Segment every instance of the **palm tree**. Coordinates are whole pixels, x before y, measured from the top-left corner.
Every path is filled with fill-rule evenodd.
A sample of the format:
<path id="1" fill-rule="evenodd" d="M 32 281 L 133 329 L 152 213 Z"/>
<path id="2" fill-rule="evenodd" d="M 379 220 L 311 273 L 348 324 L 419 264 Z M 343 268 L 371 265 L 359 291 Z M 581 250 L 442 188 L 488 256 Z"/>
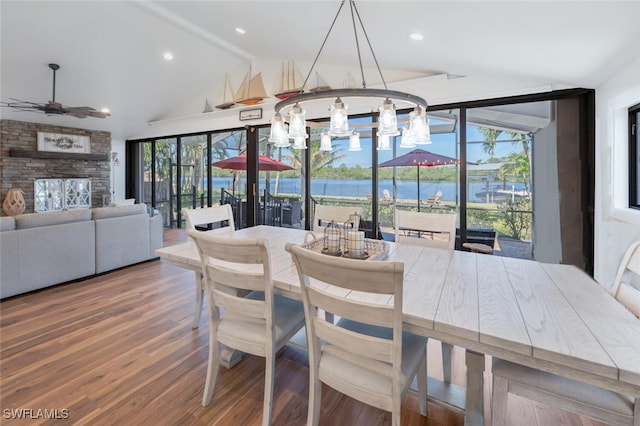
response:
<path id="1" fill-rule="evenodd" d="M 516 180 L 520 180 L 524 183 L 526 192 L 530 191 L 529 190 L 530 162 L 527 152 L 516 153 L 514 152 L 505 157 L 507 161 L 503 163 L 499 170 L 499 176 L 504 182 L 508 176 L 513 176 Z"/>
<path id="2" fill-rule="evenodd" d="M 479 133 L 483 135 L 485 142 L 483 142 L 483 151 L 489 155 L 490 157 L 494 157 L 497 139 L 503 131 L 501 130 L 485 127 L 479 127 L 478 129 Z"/>
<path id="3" fill-rule="evenodd" d="M 308 149 L 310 154 L 310 173 L 306 173 L 310 176 L 315 172 L 332 165 L 336 161 L 345 157 L 344 148 L 342 148 L 338 145 L 333 145 L 333 151 L 320 151 L 320 141 L 314 141 L 309 143 Z M 283 158 L 287 160 L 292 166 L 298 170 L 302 170 L 302 166 L 304 161 L 304 150 L 299 150 L 289 149 L 289 155 L 284 155 Z"/>

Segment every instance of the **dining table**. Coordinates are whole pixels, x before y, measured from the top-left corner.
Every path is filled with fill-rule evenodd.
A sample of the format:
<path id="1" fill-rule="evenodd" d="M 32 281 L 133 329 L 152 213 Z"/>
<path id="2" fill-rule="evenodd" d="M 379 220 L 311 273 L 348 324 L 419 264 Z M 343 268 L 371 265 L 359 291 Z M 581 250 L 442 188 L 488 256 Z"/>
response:
<path id="1" fill-rule="evenodd" d="M 493 356 L 634 397 L 640 398 L 640 321 L 590 276 L 575 266 L 504 257 L 400 243 L 385 242 L 384 257 L 376 256 L 376 260 L 398 261 L 404 263 L 403 322 L 407 331 L 465 348 L 466 386 L 462 388 L 429 377 L 429 399 L 453 409 L 464 410 L 465 425 L 484 425 L 484 395 L 485 356 Z M 234 231 L 222 229 L 207 232 L 223 232 L 231 238 L 262 237 L 268 241 L 274 289 L 284 296 L 301 299 L 301 291 L 297 271 L 290 255 L 285 249 L 285 243 L 304 244 L 309 241 L 308 230 L 267 226 L 256 226 Z M 201 262 L 194 243 L 190 241 L 156 250 L 156 254 L 166 263 L 196 271 L 196 326 L 202 301 Z M 344 297 L 358 299 L 358 293 L 347 293 Z"/>

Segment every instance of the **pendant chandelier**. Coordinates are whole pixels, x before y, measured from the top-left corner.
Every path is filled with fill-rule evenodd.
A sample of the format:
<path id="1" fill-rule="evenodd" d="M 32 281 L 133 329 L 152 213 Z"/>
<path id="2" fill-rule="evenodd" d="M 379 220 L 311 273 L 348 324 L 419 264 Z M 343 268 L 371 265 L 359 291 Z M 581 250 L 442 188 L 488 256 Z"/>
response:
<path id="1" fill-rule="evenodd" d="M 414 147 L 418 144 L 431 144 L 429 127 L 426 113 L 427 103 L 423 98 L 410 94 L 388 89 L 354 0 L 342 0 L 339 8 L 298 94 L 278 102 L 274 107 L 275 112 L 271 122 L 271 131 L 268 141 L 278 147 L 289 147 L 293 139 L 293 149 L 306 149 L 307 127 L 324 128 L 321 137 L 320 151 L 332 151 L 331 137 L 349 137 L 349 151 L 361 151 L 359 135 L 356 129 L 360 127 L 377 128 L 378 150 L 390 150 L 389 138 L 400 135 L 399 122 L 408 123 L 402 130 L 401 147 Z M 317 61 L 346 2 L 349 6 L 358 56 L 358 62 L 362 79 L 362 88 L 333 89 L 303 93 L 303 89 L 310 77 Z M 377 122 L 369 123 L 349 124 L 348 105 L 342 100 L 350 98 L 379 98 L 381 103 L 377 110 L 379 115 Z M 364 80 L 364 73 L 356 24 L 356 18 L 361 28 L 375 62 L 376 67 L 385 89 L 368 89 Z M 330 108 L 330 124 L 306 121 L 306 113 L 303 107 L 304 103 L 322 99 L 335 99 Z M 398 119 L 394 101 L 408 103 L 414 108 L 406 119 Z"/>

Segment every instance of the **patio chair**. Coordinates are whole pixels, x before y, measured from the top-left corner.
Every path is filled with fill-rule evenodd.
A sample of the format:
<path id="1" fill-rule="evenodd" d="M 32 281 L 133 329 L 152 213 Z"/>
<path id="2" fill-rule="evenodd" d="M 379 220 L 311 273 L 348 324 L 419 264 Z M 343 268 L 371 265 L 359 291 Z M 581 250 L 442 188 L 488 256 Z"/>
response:
<path id="1" fill-rule="evenodd" d="M 417 376 L 420 412 L 425 417 L 427 413 L 426 348 L 427 338 L 402 331 L 402 308 L 404 263 L 400 262 L 375 262 L 331 257 L 288 243 L 285 249 L 291 253 L 297 268 L 304 302 L 309 351 L 309 363 L 310 377 L 307 425 L 317 425 L 319 421 L 322 384 L 369 405 L 391 412 L 392 426 L 400 426 L 401 404 L 412 382 L 413 377 Z M 327 321 L 322 311 L 331 311 L 340 319 L 335 323 Z M 344 297 L 344 290 L 361 293 L 359 300 Z M 341 291 L 331 292 L 331 287 Z M 392 305 L 387 303 L 392 298 Z"/>
<path id="2" fill-rule="evenodd" d="M 416 244 L 447 249 L 453 251 L 455 244 L 457 214 L 442 214 L 396 210 L 395 221 L 395 241 L 401 243 Z M 452 356 L 452 345 L 442 342 L 443 380 L 449 384 L 451 380 Z M 428 233 L 431 238 L 422 238 Z"/>
<path id="3" fill-rule="evenodd" d="M 194 241 L 199 252 L 209 301 L 209 352 L 207 374 L 202 403 L 205 407 L 210 403 L 214 393 L 219 365 L 220 345 L 222 344 L 240 351 L 265 358 L 265 383 L 262 426 L 270 425 L 274 387 L 275 354 L 304 326 L 304 311 L 302 302 L 273 294 L 273 285 L 268 247 L 265 238 L 230 238 L 189 230 L 189 235 Z"/>
<path id="4" fill-rule="evenodd" d="M 226 226 L 226 230 L 231 232 L 235 230 L 233 214 L 230 204 L 224 204 L 210 207 L 182 210 L 183 215 L 186 219 L 185 222 L 187 230 L 196 230 L 201 231 L 222 228 Z M 196 294 L 194 320 L 191 328 L 198 328 L 202 310 L 204 289 L 203 276 L 201 272 L 196 272 Z"/>
<path id="5" fill-rule="evenodd" d="M 383 198 L 384 199 L 380 200 L 387 204 L 392 202 L 393 200 L 389 190 L 388 189 L 384 189 L 383 192 Z"/>
<path id="6" fill-rule="evenodd" d="M 430 206 L 439 205 L 441 202 L 442 195 L 442 191 L 438 191 L 434 194 L 430 194 L 426 200 L 424 201 L 426 205 Z"/>
<path id="7" fill-rule="evenodd" d="M 301 223 L 302 217 L 302 200 L 293 200 L 283 207 L 283 212 L 282 223 L 291 226 L 296 225 Z"/>
<path id="8" fill-rule="evenodd" d="M 493 382 L 492 413 L 494 426 L 507 425 L 507 410 L 508 394 L 511 393 L 552 406 L 610 424 L 640 426 L 640 398 L 620 394 L 577 381 L 499 359 L 494 357 L 492 366 Z M 640 291 L 636 280 L 640 277 L 640 241 L 635 241 L 627 250 L 619 267 L 612 289 L 614 297 L 636 315 L 640 315 Z"/>

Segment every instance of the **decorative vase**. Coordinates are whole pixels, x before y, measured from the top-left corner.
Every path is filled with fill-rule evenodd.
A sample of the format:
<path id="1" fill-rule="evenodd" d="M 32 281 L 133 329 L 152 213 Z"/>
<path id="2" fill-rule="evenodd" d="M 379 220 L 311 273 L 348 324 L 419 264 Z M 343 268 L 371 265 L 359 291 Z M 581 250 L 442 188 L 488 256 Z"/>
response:
<path id="1" fill-rule="evenodd" d="M 21 190 L 17 189 L 9 189 L 7 194 L 2 206 L 2 209 L 5 214 L 9 216 L 15 216 L 23 213 L 26 207 L 23 195 L 25 193 Z"/>

